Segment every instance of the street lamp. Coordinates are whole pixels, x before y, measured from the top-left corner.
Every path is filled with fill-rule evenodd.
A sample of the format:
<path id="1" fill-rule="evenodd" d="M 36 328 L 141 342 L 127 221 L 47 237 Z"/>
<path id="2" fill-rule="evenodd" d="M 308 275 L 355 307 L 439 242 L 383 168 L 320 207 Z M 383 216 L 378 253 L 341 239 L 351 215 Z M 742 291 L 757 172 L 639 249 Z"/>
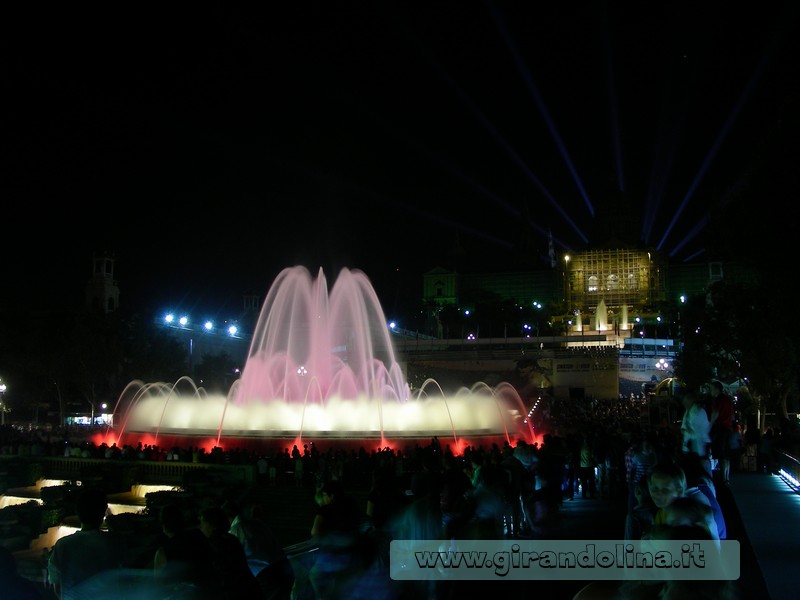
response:
<path id="1" fill-rule="evenodd" d="M 7 389 L 7 385 L 0 379 L 0 425 L 5 425 L 5 414 L 7 410 L 4 400 L 4 395 Z"/>

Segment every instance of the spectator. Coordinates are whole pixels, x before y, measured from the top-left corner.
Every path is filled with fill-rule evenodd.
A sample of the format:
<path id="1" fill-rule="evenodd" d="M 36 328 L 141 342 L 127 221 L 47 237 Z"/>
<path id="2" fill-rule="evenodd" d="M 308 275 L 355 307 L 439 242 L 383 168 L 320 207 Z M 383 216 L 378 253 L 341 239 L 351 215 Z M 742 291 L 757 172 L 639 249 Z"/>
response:
<path id="1" fill-rule="evenodd" d="M 628 500 L 628 513 L 632 512 L 635 506 L 635 487 L 638 482 L 644 478 L 646 481 L 648 476 L 657 463 L 658 460 L 655 448 L 655 438 L 650 434 L 646 434 L 641 440 L 639 447 L 633 451 L 630 461 L 630 470 Z"/>
<path id="2" fill-rule="evenodd" d="M 199 597 L 214 583 L 210 578 L 212 571 L 211 554 L 208 540 L 198 528 L 186 526 L 184 514 L 180 506 L 171 503 L 163 506 L 158 514 L 164 538 L 156 551 L 153 562 L 156 581 L 172 593 L 184 593 Z"/>
<path id="3" fill-rule="evenodd" d="M 258 480 L 259 484 L 263 485 L 267 484 L 269 476 L 269 468 L 270 466 L 267 457 L 262 454 L 259 457 L 256 464 L 257 468 Z"/>
<path id="4" fill-rule="evenodd" d="M 213 576 L 216 582 L 214 588 L 217 593 L 216 597 L 230 600 L 253 599 L 262 597 L 261 589 L 250 569 L 242 545 L 237 538 L 228 531 L 230 525 L 224 511 L 218 506 L 212 506 L 200 512 L 200 529 L 209 541 L 209 553 L 212 566 Z"/>
<path id="5" fill-rule="evenodd" d="M 122 567 L 125 554 L 119 539 L 101 528 L 108 507 L 106 493 L 97 488 L 87 488 L 80 493 L 76 502 L 77 515 L 80 521 L 80 530 L 59 539 L 54 545 L 48 561 L 48 580 L 58 598 L 67 599 L 86 597 L 80 590 L 80 586 L 85 585 L 94 577 L 106 571 L 111 571 Z"/>
<path id="6" fill-rule="evenodd" d="M 15 600 L 39 600 L 43 597 L 34 583 L 20 575 L 17 569 L 16 559 L 10 550 L 0 543 L 0 594 L 4 597 Z"/>
<path id="7" fill-rule="evenodd" d="M 249 568 L 257 580 L 266 598 L 270 600 L 289 600 L 295 578 L 292 567 L 279 542 L 266 522 L 246 514 L 235 500 L 228 500 L 221 506 L 230 523 L 229 532 L 238 539 L 242 545 Z"/>
<path id="8" fill-rule="evenodd" d="M 733 580 L 690 580 L 668 579 L 662 584 L 662 588 L 658 596 L 659 600 L 682 600 L 686 598 L 701 600 L 739 600 L 740 594 Z M 661 527 L 653 539 L 678 540 L 708 540 L 712 538 L 702 525 L 674 525 Z"/>
<path id="9" fill-rule="evenodd" d="M 685 411 L 681 422 L 682 450 L 684 454 L 692 454 L 707 462 L 708 452 L 711 441 L 711 425 L 705 405 L 704 399 L 700 394 L 688 393 L 684 396 Z"/>
<path id="10" fill-rule="evenodd" d="M 758 473 L 775 474 L 775 448 L 774 444 L 775 440 L 774 431 L 770 426 L 761 437 L 758 447 L 757 463 Z"/>
<path id="11" fill-rule="evenodd" d="M 684 526 L 701 526 L 711 539 L 716 540 L 720 539 L 716 523 L 711 508 L 706 504 L 693 498 L 686 496 L 675 498 L 665 509 L 664 520 L 664 524 L 671 527 Z"/>
<path id="12" fill-rule="evenodd" d="M 731 439 L 734 429 L 734 405 L 731 396 L 725 391 L 722 383 L 718 380 L 713 380 L 710 384 L 709 389 L 712 399 L 712 411 L 711 418 L 712 428 L 711 432 L 712 442 L 712 453 L 714 458 L 718 459 L 720 472 L 724 485 L 730 485 L 730 459 Z"/>
<path id="13" fill-rule="evenodd" d="M 318 540 L 319 548 L 315 562 L 309 572 L 309 579 L 318 599 L 327 599 L 347 598 L 352 590 L 349 589 L 352 580 L 362 573 L 363 562 L 361 552 L 361 527 L 364 520 L 352 497 L 346 493 L 341 482 L 337 480 L 331 480 L 322 485 L 317 495 L 319 507 L 311 529 L 312 538 Z"/>
<path id="14" fill-rule="evenodd" d="M 686 478 L 686 496 L 708 506 L 711 510 L 715 521 L 718 538 L 722 540 L 727 539 L 727 527 L 721 507 L 717 499 L 715 487 L 711 476 L 703 464 L 696 457 L 686 456 L 678 464 L 684 471 Z"/>
<path id="15" fill-rule="evenodd" d="M 595 462 L 591 443 L 588 434 L 584 434 L 581 441 L 579 465 L 579 476 L 582 498 L 589 498 L 594 499 L 596 496 Z"/>
<path id="16" fill-rule="evenodd" d="M 684 471 L 677 465 L 660 463 L 653 467 L 647 479 L 649 493 L 656 508 L 654 519 L 654 525 L 663 525 L 666 520 L 666 508 L 677 498 L 684 496 L 686 491 L 686 479 Z"/>
<path id="17" fill-rule="evenodd" d="M 744 450 L 744 436 L 741 424 L 737 422 L 734 426 L 733 436 L 731 436 L 730 455 L 731 467 L 732 471 L 739 471 L 741 468 L 741 461 Z"/>
<path id="18" fill-rule="evenodd" d="M 629 540 L 639 540 L 650 528 L 653 525 L 656 508 L 650 497 L 647 483 L 645 477 L 637 482 L 634 491 L 636 499 L 636 504 L 633 510 L 626 515 L 624 539 Z"/>

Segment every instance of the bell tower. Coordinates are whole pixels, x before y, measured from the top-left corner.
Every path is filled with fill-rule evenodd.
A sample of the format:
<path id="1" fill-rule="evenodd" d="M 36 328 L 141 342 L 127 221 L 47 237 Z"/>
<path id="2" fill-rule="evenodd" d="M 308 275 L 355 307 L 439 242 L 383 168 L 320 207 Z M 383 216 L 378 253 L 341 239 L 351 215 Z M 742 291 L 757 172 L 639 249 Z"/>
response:
<path id="1" fill-rule="evenodd" d="M 114 258 L 108 252 L 93 256 L 93 267 L 92 276 L 86 286 L 85 295 L 86 309 L 91 310 L 98 310 L 108 314 L 116 311 L 119 306 L 119 289 L 114 277 Z"/>

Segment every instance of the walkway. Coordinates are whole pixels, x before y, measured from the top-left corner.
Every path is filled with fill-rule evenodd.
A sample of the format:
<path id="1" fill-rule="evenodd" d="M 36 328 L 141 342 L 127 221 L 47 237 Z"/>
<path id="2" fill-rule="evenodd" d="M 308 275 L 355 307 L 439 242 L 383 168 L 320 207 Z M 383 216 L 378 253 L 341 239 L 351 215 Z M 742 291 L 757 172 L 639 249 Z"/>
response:
<path id="1" fill-rule="evenodd" d="M 776 600 L 794 598 L 798 596 L 797 570 L 800 553 L 800 495 L 795 491 L 780 477 L 752 472 L 739 472 L 732 475 L 730 491 L 734 499 L 746 543 L 742 543 L 742 567 L 743 579 L 748 574 L 753 578 L 746 582 L 757 591 L 756 570 L 761 576 L 761 583 L 765 588 L 759 598 L 767 597 Z M 743 595 L 742 599 L 753 597 Z"/>
<path id="2" fill-rule="evenodd" d="M 796 597 L 796 575 L 798 548 L 800 541 L 800 497 L 780 477 L 750 472 L 734 472 L 731 487 L 718 486 L 718 498 L 725 514 L 730 539 L 738 539 L 741 544 L 741 577 L 737 584 L 741 600 L 752 598 L 769 598 L 780 600 Z M 553 539 L 621 539 L 624 528 L 624 500 L 586 499 L 577 498 L 571 501 L 564 501 L 557 518 L 547 530 L 538 532 L 536 538 Z M 281 486 L 259 488 L 259 500 L 276 533 L 288 547 L 307 539 L 316 506 L 313 500 L 313 491 L 304 487 Z M 570 600 L 585 583 L 576 581 L 538 582 L 532 581 L 517 585 L 504 585 L 512 582 L 492 582 L 490 595 L 507 591 L 512 594 L 536 591 L 538 600 Z M 17 554 L 22 572 L 34 578 L 41 568 L 40 557 L 27 556 L 25 552 Z M 359 489 L 359 501 L 365 502 L 365 493 Z M 472 591 L 483 590 L 482 586 L 474 585 Z"/>

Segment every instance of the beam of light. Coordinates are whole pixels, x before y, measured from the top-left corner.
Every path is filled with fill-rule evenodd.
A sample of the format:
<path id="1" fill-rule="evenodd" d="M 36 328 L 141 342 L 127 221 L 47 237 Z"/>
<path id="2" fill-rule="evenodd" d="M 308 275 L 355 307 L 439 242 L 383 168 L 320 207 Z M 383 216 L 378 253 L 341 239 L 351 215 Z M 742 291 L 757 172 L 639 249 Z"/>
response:
<path id="1" fill-rule="evenodd" d="M 680 102 L 674 101 L 673 96 L 667 93 L 673 78 L 671 74 L 663 79 L 667 90 L 660 95 L 659 116 L 653 152 L 653 156 L 644 205 L 644 212 L 642 222 L 642 239 L 649 245 L 657 217 L 679 148 L 679 144 L 683 137 L 689 104 L 689 95 L 684 93 Z"/>
<path id="2" fill-rule="evenodd" d="M 667 124 L 664 119 L 659 120 L 661 124 L 656 140 L 647 191 L 644 205 L 645 209 L 642 224 L 642 239 L 648 244 L 656 221 L 659 207 L 664 194 L 678 148 L 678 140 L 682 135 L 684 118 L 678 118 Z M 669 141 L 668 145 L 665 140 Z"/>
<path id="3" fill-rule="evenodd" d="M 595 215 L 595 211 L 581 180 L 569 155 L 558 131 L 524 61 L 520 55 L 506 26 L 501 16 L 489 1 L 487 6 L 491 12 L 502 38 L 511 54 L 523 80 L 532 96 L 537 107 L 577 187 L 592 217 Z"/>
<path id="4" fill-rule="evenodd" d="M 483 230 L 472 227 L 456 221 L 450 218 L 437 215 L 424 210 L 396 199 L 386 197 L 385 195 L 367 189 L 362 186 L 353 183 L 340 181 L 341 185 L 359 193 L 364 196 L 381 202 L 383 206 L 392 205 L 405 211 L 414 214 L 427 220 L 434 221 L 446 226 L 471 235 L 506 249 L 512 249 L 515 245 L 506 239 L 493 236 Z"/>
<path id="5" fill-rule="evenodd" d="M 619 191 L 624 193 L 626 189 L 623 161 L 622 156 L 621 129 L 618 106 L 618 98 L 616 94 L 616 80 L 612 57 L 612 53 L 609 34 L 608 36 L 609 26 L 606 9 L 602 12 L 603 20 L 603 25 L 602 30 L 606 35 L 603 36 L 604 55 L 606 64 L 607 74 L 606 78 L 610 120 L 611 122 L 611 138 L 615 168 L 616 168 L 617 184 Z"/>
<path id="6" fill-rule="evenodd" d="M 588 244 L 588 238 L 574 222 L 541 181 L 528 167 L 523 160 L 513 149 L 501 134 L 497 131 L 493 125 L 470 99 L 442 69 L 441 74 L 448 82 L 465 105 L 469 107 L 496 141 L 500 145 L 536 186 L 548 201 L 561 215 L 564 219 L 573 229 L 584 242 Z"/>
<path id="7" fill-rule="evenodd" d="M 491 200 L 511 215 L 518 218 L 522 215 L 522 211 L 505 200 L 493 192 L 471 177 L 458 166 L 423 145 L 419 140 L 408 135 L 405 130 L 400 129 L 381 119 L 380 120 L 384 127 L 394 134 L 397 138 L 402 139 L 410 145 L 427 156 L 430 160 L 449 171 Z"/>
<path id="8" fill-rule="evenodd" d="M 681 242 L 678 243 L 669 254 L 670 259 L 671 258 L 701 231 L 705 228 L 709 220 L 709 215 L 707 214 L 698 221 L 684 237 Z"/>
<path id="9" fill-rule="evenodd" d="M 625 192 L 626 186 L 623 163 L 621 141 L 621 127 L 620 123 L 617 99 L 613 83 L 614 77 L 613 67 L 609 63 L 608 68 L 609 73 L 608 78 L 609 111 L 611 122 L 611 136 L 614 160 L 616 171 L 618 188 L 620 192 Z"/>
<path id="10" fill-rule="evenodd" d="M 384 197 L 376 193 L 372 196 L 386 203 L 390 203 L 407 211 L 440 223 L 444 225 L 470 234 L 475 237 L 480 238 L 507 249 L 511 249 L 515 246 L 504 238 L 497 238 L 481 230 L 456 222 L 451 219 L 439 216 L 422 210 L 415 206 L 399 201 Z"/>
<path id="11" fill-rule="evenodd" d="M 411 36 L 417 48 L 459 98 L 473 113 L 492 136 L 536 186 L 543 195 L 573 229 L 584 243 L 588 243 L 588 237 L 582 232 L 535 174 L 530 170 L 522 159 L 511 147 L 508 143 L 459 86 L 455 82 L 444 68 L 415 38 Z"/>
<path id="12" fill-rule="evenodd" d="M 690 187 L 673 217 L 663 236 L 657 246 L 658 251 L 662 249 L 666 240 L 695 191 L 717 153 L 721 145 L 726 138 L 743 107 L 750 97 L 755 86 L 778 45 L 778 36 L 773 36 L 771 43 L 762 56 L 747 84 L 729 113 L 718 136 L 706 157 Z"/>
<path id="13" fill-rule="evenodd" d="M 710 215 L 711 211 L 708 211 L 704 217 L 689 231 L 680 243 L 675 246 L 669 254 L 670 259 L 689 241 L 698 235 L 703 228 L 705 228 L 710 219 Z M 730 186 L 717 203 L 717 208 L 724 208 L 743 186 L 748 178 L 748 174 L 746 173 Z"/>
<path id="14" fill-rule="evenodd" d="M 424 153 L 432 160 L 441 166 L 447 169 L 477 190 L 513 216 L 518 218 L 522 216 L 522 211 L 505 200 L 475 180 L 457 166 L 431 151 L 417 140 L 411 138 L 395 128 L 386 124 L 388 128 L 394 131 L 397 136 L 402 138 Z M 540 226 L 530 219 L 525 220 L 531 228 L 546 237 L 550 236 L 549 231 Z M 563 249 L 574 251 L 570 247 L 556 238 L 554 238 Z"/>
<path id="15" fill-rule="evenodd" d="M 328 181 L 334 183 L 342 189 L 351 191 L 379 202 L 384 206 L 390 204 L 421 217 L 437 222 L 446 226 L 492 243 L 505 249 L 511 249 L 515 246 L 505 238 L 497 238 L 483 231 L 455 221 L 451 219 L 443 217 L 421 210 L 416 207 L 388 197 L 378 192 L 373 191 L 353 182 L 347 181 L 304 164 L 290 163 L 284 160 L 281 164 L 286 168 L 291 168 L 306 176 Z"/>
<path id="16" fill-rule="evenodd" d="M 505 200 L 475 180 L 456 165 L 430 150 L 418 140 L 408 135 L 403 131 L 382 120 L 384 127 L 392 132 L 399 138 L 404 140 L 415 148 L 423 153 L 436 163 L 445 168 L 470 185 L 514 217 L 522 217 L 522 211 Z M 549 229 L 545 229 L 530 219 L 525 220 L 531 228 L 546 237 L 550 237 Z M 574 250 L 555 236 L 554 239 L 560 247 L 570 252 Z"/>
<path id="17" fill-rule="evenodd" d="M 386 120 L 368 106 L 360 105 L 360 113 L 368 114 L 388 132 L 425 156 L 433 163 L 447 170 L 487 198 L 491 200 L 498 206 L 514 217 L 519 219 L 523 216 L 521 210 L 473 178 L 456 164 L 432 150 L 421 142 L 419 138 L 409 135 L 408 130 L 396 127 L 393 123 Z M 526 219 L 533 229 L 545 236 L 547 232 Z M 376 193 L 359 188 L 360 193 L 374 197 Z M 560 247 L 573 251 L 565 244 L 558 240 Z M 466 226 L 454 225 L 467 233 Z M 479 233 L 477 235 L 486 239 L 485 234 Z M 497 242 L 497 238 L 490 238 L 492 242 Z M 346 184 L 353 189 L 353 184 Z M 510 247 L 504 243 L 503 247 Z"/>
<path id="18" fill-rule="evenodd" d="M 705 248 L 700 248 L 692 254 L 687 257 L 682 261 L 685 263 L 689 263 L 693 261 L 699 256 L 705 252 Z"/>

